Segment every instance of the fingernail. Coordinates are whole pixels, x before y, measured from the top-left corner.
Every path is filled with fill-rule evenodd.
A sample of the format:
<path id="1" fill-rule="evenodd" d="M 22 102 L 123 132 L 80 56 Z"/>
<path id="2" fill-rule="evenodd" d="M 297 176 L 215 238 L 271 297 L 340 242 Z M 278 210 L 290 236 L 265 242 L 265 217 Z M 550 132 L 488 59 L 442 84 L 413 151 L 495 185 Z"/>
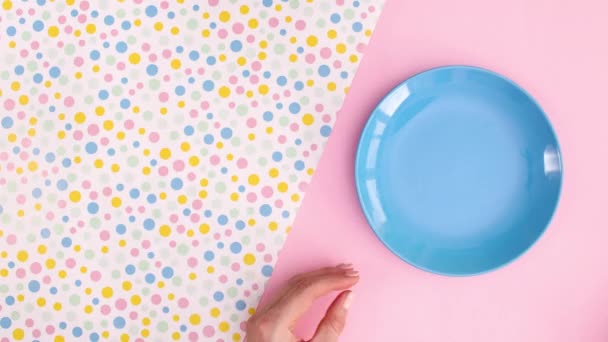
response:
<path id="1" fill-rule="evenodd" d="M 337 268 L 348 269 L 353 267 L 354 266 L 350 263 L 342 263 L 338 265 L 337 264 Z"/>
<path id="2" fill-rule="evenodd" d="M 351 277 L 357 277 L 359 276 L 359 272 L 354 270 L 350 270 L 345 273 L 346 276 Z"/>
<path id="3" fill-rule="evenodd" d="M 348 292 L 345 299 L 343 303 L 343 308 L 347 311 L 352 303 L 353 298 L 353 294 L 352 292 Z"/>

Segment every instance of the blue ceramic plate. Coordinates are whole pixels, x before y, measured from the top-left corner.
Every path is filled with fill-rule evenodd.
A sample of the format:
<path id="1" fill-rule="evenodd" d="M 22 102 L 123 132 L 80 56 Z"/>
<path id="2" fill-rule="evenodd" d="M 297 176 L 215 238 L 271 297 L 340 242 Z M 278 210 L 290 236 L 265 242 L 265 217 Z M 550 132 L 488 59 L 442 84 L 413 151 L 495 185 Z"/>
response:
<path id="1" fill-rule="evenodd" d="M 451 66 L 429 70 L 407 80 L 390 92 L 374 110 L 362 133 L 356 157 L 355 179 L 362 208 L 374 232 L 393 253 L 416 267 L 439 274 L 459 276 L 480 274 L 505 265 L 526 251 L 542 234 L 549 223 L 558 203 L 562 179 L 562 167 L 559 146 L 554 132 L 544 112 L 529 94 L 511 81 L 493 72 L 473 67 Z"/>

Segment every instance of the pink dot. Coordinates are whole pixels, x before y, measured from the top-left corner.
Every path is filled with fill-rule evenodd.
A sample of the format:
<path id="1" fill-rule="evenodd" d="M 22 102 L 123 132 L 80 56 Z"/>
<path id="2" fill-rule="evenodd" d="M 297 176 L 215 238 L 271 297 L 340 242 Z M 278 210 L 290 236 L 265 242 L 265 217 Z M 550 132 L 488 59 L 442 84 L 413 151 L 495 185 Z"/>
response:
<path id="1" fill-rule="evenodd" d="M 118 62 L 116 66 L 118 70 L 124 70 L 126 67 L 125 63 L 121 62 Z"/>
<path id="2" fill-rule="evenodd" d="M 30 271 L 35 274 L 37 274 L 41 272 L 42 268 L 41 264 L 37 262 L 35 262 L 30 265 Z"/>
<path id="3" fill-rule="evenodd" d="M 203 328 L 203 333 L 205 337 L 213 337 L 215 333 L 215 328 L 214 330 L 213 326 L 205 326 L 204 330 Z"/>
<path id="4" fill-rule="evenodd" d="M 283 135 L 282 135 L 278 137 L 278 141 L 280 144 L 284 144 L 286 142 L 287 138 Z"/>
<path id="5" fill-rule="evenodd" d="M 25 269 L 21 268 L 20 268 L 16 270 L 16 274 L 18 278 L 24 278 L 26 276 L 26 272 Z"/>
<path id="6" fill-rule="evenodd" d="M 103 230 L 99 235 L 101 240 L 105 241 L 109 240 L 110 236 L 110 234 L 107 230 Z"/>
<path id="7" fill-rule="evenodd" d="M 101 142 L 102 145 L 105 146 L 109 144 L 109 139 L 107 137 L 103 137 L 100 142 Z"/>
<path id="8" fill-rule="evenodd" d="M 220 158 L 216 155 L 214 155 L 210 157 L 210 161 L 212 165 L 218 165 L 220 161 Z"/>
<path id="9" fill-rule="evenodd" d="M 197 199 L 193 201 L 192 205 L 194 209 L 198 210 L 202 208 L 202 201 L 198 199 Z"/>
<path id="10" fill-rule="evenodd" d="M 188 340 L 192 342 L 195 342 L 199 340 L 199 336 L 198 333 L 194 332 L 190 332 L 188 335 Z"/>
<path id="11" fill-rule="evenodd" d="M 161 296 L 157 294 L 153 294 L 151 298 L 151 302 L 156 305 L 160 304 L 161 300 Z"/>
<path id="12" fill-rule="evenodd" d="M 330 58 L 332 53 L 331 49 L 327 47 L 323 47 L 320 52 L 321 57 L 325 59 L 326 59 Z"/>
<path id="13" fill-rule="evenodd" d="M 116 299 L 115 305 L 116 309 L 120 310 L 124 310 L 127 306 L 127 302 L 123 299 L 122 298 L 117 300 Z"/>
<path id="14" fill-rule="evenodd" d="M 234 33 L 239 34 L 243 32 L 244 28 L 244 26 L 240 23 L 235 23 L 234 25 L 233 23 L 232 29 Z"/>
<path id="15" fill-rule="evenodd" d="M 143 43 L 142 45 L 142 49 L 145 53 L 146 52 L 150 50 L 150 44 L 146 43 Z"/>
<path id="16" fill-rule="evenodd" d="M 101 278 L 101 273 L 98 271 L 92 271 L 90 275 L 91 280 L 95 282 L 99 281 Z"/>
<path id="17" fill-rule="evenodd" d="M 295 26 L 297 30 L 304 30 L 306 28 L 306 24 L 305 21 L 301 20 L 297 20 L 295 23 Z"/>
<path id="18" fill-rule="evenodd" d="M 256 246 L 256 250 L 259 252 L 263 252 L 265 249 L 265 245 L 262 243 L 258 243 Z"/>
<path id="19" fill-rule="evenodd" d="M 30 318 L 26 319 L 25 323 L 27 327 L 32 327 L 34 325 L 34 321 Z"/>
<path id="20" fill-rule="evenodd" d="M 364 52 L 366 48 L 366 44 L 362 43 L 359 43 L 356 48 L 357 51 L 361 53 L 363 53 Z"/>
<path id="21" fill-rule="evenodd" d="M 68 258 L 65 263 L 68 268 L 74 268 L 76 264 L 76 261 L 72 258 Z"/>
<path id="22" fill-rule="evenodd" d="M 105 304 L 101 306 L 101 312 L 103 315 L 107 315 L 111 313 L 111 307 L 109 305 Z"/>
<path id="23" fill-rule="evenodd" d="M 135 257 L 136 256 L 140 255 L 139 254 L 139 250 L 137 248 L 133 248 L 130 250 L 130 254 Z"/>
<path id="24" fill-rule="evenodd" d="M 269 24 L 271 27 L 275 27 L 278 26 L 279 22 L 277 18 L 275 17 L 273 17 L 269 19 Z"/>
<path id="25" fill-rule="evenodd" d="M 39 103 L 44 104 L 46 104 L 48 102 L 48 98 L 47 94 L 42 94 L 40 95 L 39 95 L 38 99 Z"/>
<path id="26" fill-rule="evenodd" d="M 264 257 L 264 261 L 267 263 L 271 263 L 272 261 L 272 256 L 270 254 L 266 254 Z"/>
<path id="27" fill-rule="evenodd" d="M 48 334 L 53 334 L 55 330 L 53 326 L 49 325 L 48 324 L 45 330 L 47 333 Z"/>
<path id="28" fill-rule="evenodd" d="M 260 62 L 258 61 L 256 61 L 252 63 L 252 69 L 256 71 L 259 71 L 260 70 L 262 66 Z"/>
<path id="29" fill-rule="evenodd" d="M 73 138 L 78 141 L 82 139 L 83 137 L 83 132 L 79 130 L 75 130 L 73 134 Z"/>
<path id="30" fill-rule="evenodd" d="M 151 246 L 151 244 L 149 240 L 143 240 L 142 243 L 142 248 L 147 249 Z"/>
<path id="31" fill-rule="evenodd" d="M 172 53 L 171 52 L 170 50 L 166 49 L 164 51 L 163 49 L 162 56 L 165 58 L 170 58 Z"/>
<path id="32" fill-rule="evenodd" d="M 228 33 L 226 29 L 220 29 L 218 32 L 218 36 L 223 39 L 227 37 Z"/>
<path id="33" fill-rule="evenodd" d="M 316 58 L 314 54 L 307 54 L 305 58 L 306 62 L 310 64 L 314 63 Z"/>
<path id="34" fill-rule="evenodd" d="M 124 123 L 124 127 L 129 130 L 134 128 L 134 124 L 133 120 L 126 120 Z"/>
<path id="35" fill-rule="evenodd" d="M 183 171 L 185 166 L 185 164 L 182 160 L 178 160 L 173 163 L 173 167 L 175 171 Z"/>
<path id="36" fill-rule="evenodd" d="M 86 1 L 84 1 L 80 3 L 80 9 L 84 11 L 86 11 L 89 7 L 89 3 Z"/>
<path id="37" fill-rule="evenodd" d="M 267 198 L 271 197 L 273 195 L 273 191 L 272 187 L 268 186 L 266 186 L 262 188 L 262 195 Z"/>
<path id="38" fill-rule="evenodd" d="M 96 124 L 92 124 L 88 126 L 87 131 L 90 134 L 88 135 L 96 136 L 99 132 L 99 128 Z"/>
<path id="39" fill-rule="evenodd" d="M 237 161 L 237 166 L 239 169 L 243 169 L 247 167 L 248 163 L 246 159 L 242 158 L 239 158 Z"/>
<path id="40" fill-rule="evenodd" d="M 10 245 L 14 245 L 17 241 L 17 239 L 15 235 L 13 234 L 9 234 L 6 239 L 8 244 Z"/>
<path id="41" fill-rule="evenodd" d="M 40 337 L 41 335 L 41 331 L 39 329 L 35 329 L 32 331 L 32 335 L 36 338 Z M 6 339 L 7 342 L 10 340 Z"/>
<path id="42" fill-rule="evenodd" d="M 189 304 L 189 302 L 187 298 L 186 298 L 183 297 L 178 300 L 178 306 L 181 308 L 187 308 Z"/>
<path id="43" fill-rule="evenodd" d="M 159 175 L 164 176 L 166 176 L 168 173 L 168 168 L 165 166 L 161 166 L 163 167 L 160 167 L 158 171 Z"/>
<path id="44" fill-rule="evenodd" d="M 256 127 L 257 123 L 256 119 L 254 118 L 249 118 L 247 121 L 247 126 L 250 128 L 252 128 Z"/>
<path id="45" fill-rule="evenodd" d="M 169 97 L 169 95 L 165 92 L 161 92 L 159 95 L 159 100 L 162 102 L 167 102 Z"/>
<path id="46" fill-rule="evenodd" d="M 257 199 L 257 195 L 255 193 L 251 192 L 247 194 L 247 200 L 251 203 L 255 202 Z"/>
<path id="47" fill-rule="evenodd" d="M 17 196 L 17 200 L 16 198 L 18 204 L 24 204 L 26 200 L 25 196 L 22 194 L 21 194 Z"/>
<path id="48" fill-rule="evenodd" d="M 6 110 L 12 110 L 14 108 L 15 104 L 15 102 L 11 99 L 6 99 L 4 103 L 4 106 Z"/>
<path id="49" fill-rule="evenodd" d="M 231 265 L 231 269 L 236 272 L 237 270 L 238 272 L 240 268 L 240 264 L 238 263 L 232 263 Z"/>
<path id="50" fill-rule="evenodd" d="M 191 214 L 190 217 L 191 222 L 196 223 L 200 221 L 200 215 L 199 215 L 195 213 L 193 214 Z"/>
<path id="51" fill-rule="evenodd" d="M 334 68 L 338 69 L 341 68 L 342 64 L 341 61 L 337 60 L 333 63 Z"/>
<path id="52" fill-rule="evenodd" d="M 149 134 L 149 140 L 154 143 L 158 142 L 160 138 L 159 134 L 155 132 L 153 132 Z"/>
<path id="53" fill-rule="evenodd" d="M 138 316 L 138 313 L 135 311 L 131 311 L 133 312 L 130 312 L 129 316 L 131 320 L 136 320 Z"/>

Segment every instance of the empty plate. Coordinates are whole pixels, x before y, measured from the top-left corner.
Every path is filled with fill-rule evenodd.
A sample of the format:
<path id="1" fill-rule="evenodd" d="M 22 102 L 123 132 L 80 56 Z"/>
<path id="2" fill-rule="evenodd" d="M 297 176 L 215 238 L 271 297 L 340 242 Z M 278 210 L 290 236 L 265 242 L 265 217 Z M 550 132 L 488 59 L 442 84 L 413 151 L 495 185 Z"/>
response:
<path id="1" fill-rule="evenodd" d="M 463 276 L 483 273 L 507 264 L 525 252 L 542 234 L 550 222 L 558 202 L 562 180 L 562 167 L 559 146 L 554 132 L 542 109 L 528 93 L 511 81 L 491 71 L 468 66 L 450 66 L 430 70 L 414 76 L 393 89 L 374 110 L 362 133 L 356 157 L 355 174 L 357 190 L 364 213 L 377 236 L 393 253 L 414 266 L 438 274 Z"/>

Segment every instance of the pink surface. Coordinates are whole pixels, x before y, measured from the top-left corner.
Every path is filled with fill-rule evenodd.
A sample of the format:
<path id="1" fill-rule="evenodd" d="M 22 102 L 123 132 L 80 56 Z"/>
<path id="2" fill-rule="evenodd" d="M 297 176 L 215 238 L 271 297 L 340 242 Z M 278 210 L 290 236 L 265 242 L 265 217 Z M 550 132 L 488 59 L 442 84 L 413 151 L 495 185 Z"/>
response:
<path id="1" fill-rule="evenodd" d="M 268 288 L 267 295 L 272 293 L 292 274 L 323 265 L 351 260 L 362 273 L 361 283 L 355 288 L 355 297 L 343 341 L 485 341 L 583 342 L 608 341 L 608 172 L 608 113 L 606 102 L 608 98 L 608 46 L 606 42 L 608 3 L 602 0 L 523 0 L 503 1 L 469 0 L 448 1 L 444 0 L 409 1 L 389 0 L 347 99 L 321 162 Z M 526 255 L 507 267 L 486 275 L 469 278 L 449 278 L 422 272 L 404 263 L 385 249 L 368 227 L 358 204 L 353 181 L 353 161 L 359 134 L 370 112 L 383 95 L 402 80 L 425 69 L 446 64 L 472 64 L 492 69 L 509 77 L 528 90 L 542 104 L 554 126 L 561 144 L 565 169 L 563 196 L 554 220 L 547 232 Z M 322 301 L 301 323 L 297 330 L 308 336 L 321 316 L 327 301 Z"/>

